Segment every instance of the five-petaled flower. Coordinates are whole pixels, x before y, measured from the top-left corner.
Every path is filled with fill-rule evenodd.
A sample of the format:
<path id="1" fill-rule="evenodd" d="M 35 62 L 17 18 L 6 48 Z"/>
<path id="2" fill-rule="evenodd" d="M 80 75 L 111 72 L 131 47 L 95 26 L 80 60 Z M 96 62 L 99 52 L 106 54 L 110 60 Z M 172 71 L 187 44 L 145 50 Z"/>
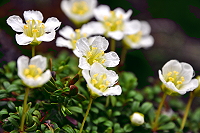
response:
<path id="1" fill-rule="evenodd" d="M 27 45 L 29 44 L 34 45 L 38 45 L 43 41 L 52 41 L 55 37 L 55 30 L 58 29 L 61 23 L 58 19 L 54 17 L 48 18 L 46 22 L 45 23 L 41 22 L 43 21 L 43 16 L 41 12 L 39 11 L 35 11 L 31 10 L 33 11 L 24 11 L 24 16 L 26 23 L 27 24 L 23 23 L 22 19 L 18 16 L 14 15 L 9 17 L 7 20 L 8 25 L 10 25 L 14 31 L 21 33 L 20 34 L 16 34 L 16 40 L 19 45 Z"/>
<path id="2" fill-rule="evenodd" d="M 93 11 L 97 4 L 97 0 L 62 0 L 61 3 L 61 8 L 62 10 L 65 14 L 67 16 L 75 23 L 78 24 L 88 21 L 89 19 L 93 17 Z"/>
<path id="3" fill-rule="evenodd" d="M 138 112 L 134 112 L 130 117 L 130 120 L 133 125 L 138 126 L 142 125 L 144 122 L 144 115 L 143 114 Z"/>
<path id="4" fill-rule="evenodd" d="M 192 91 L 199 86 L 197 85 L 199 84 L 197 79 L 192 79 L 192 78 L 194 75 L 194 71 L 191 65 L 187 63 L 182 62 L 180 63 L 176 60 L 170 60 L 163 66 L 162 70 L 163 71 L 159 70 L 159 77 L 163 84 L 162 88 L 165 93 L 169 95 L 175 95 L 180 94 L 182 95 L 189 91 Z"/>
<path id="5" fill-rule="evenodd" d="M 77 40 L 78 40 L 83 37 L 88 37 L 92 35 L 93 33 L 94 28 L 91 28 L 93 27 L 86 25 L 88 24 L 84 24 L 80 29 L 73 30 L 70 26 L 67 26 L 63 27 L 60 31 L 59 29 L 59 34 L 63 36 L 64 37 L 58 37 L 56 41 L 56 46 L 61 47 L 66 47 L 73 50 L 74 54 L 78 56 L 76 50 L 76 44 Z"/>
<path id="6" fill-rule="evenodd" d="M 83 69 L 87 69 L 89 70 L 91 65 L 96 62 L 100 63 L 101 64 L 106 67 L 114 67 L 118 65 L 120 60 L 116 52 L 110 51 L 112 52 L 104 53 L 104 52 L 108 47 L 109 43 L 108 42 L 105 38 L 100 36 L 97 36 L 92 39 L 95 39 L 91 42 L 89 42 L 87 38 L 82 38 L 78 40 L 76 44 L 77 46 L 77 51 L 79 56 L 79 68 Z"/>
<path id="7" fill-rule="evenodd" d="M 82 70 L 82 74 L 85 79 L 87 83 L 87 86 L 91 95 L 92 98 L 95 98 L 101 96 L 118 95 L 120 95 L 122 92 L 122 90 L 120 86 L 119 85 L 115 85 L 118 79 L 118 75 L 113 71 L 112 70 L 108 70 L 100 64 L 98 63 L 93 63 L 90 70 Z"/>
<path id="8" fill-rule="evenodd" d="M 95 18 L 100 22 L 90 22 L 95 28 L 102 31 L 104 30 L 105 37 L 106 36 L 110 37 L 116 40 L 120 40 L 125 36 L 123 35 L 128 35 L 137 33 L 140 29 L 140 22 L 137 20 L 132 20 L 130 21 L 129 19 L 132 13 L 132 10 L 130 10 L 125 13 L 123 9 L 119 8 L 114 9 L 116 10 L 111 11 L 108 5 L 100 5 L 94 10 L 94 14 Z"/>
<path id="9" fill-rule="evenodd" d="M 40 55 L 35 56 L 30 59 L 30 62 L 28 57 L 22 55 L 22 56 L 19 57 L 17 61 L 18 69 L 18 75 L 22 80 L 24 84 L 31 88 L 39 87 L 46 83 L 51 78 L 51 74 L 50 70 L 47 70 L 43 73 L 47 66 L 47 61 L 46 57 L 43 57 Z"/>
<path id="10" fill-rule="evenodd" d="M 123 40 L 124 42 L 129 48 L 134 49 L 144 48 L 148 48 L 152 46 L 154 42 L 154 38 L 150 35 L 149 35 L 151 31 L 151 28 L 148 22 L 144 21 L 141 21 L 141 27 L 140 31 L 137 32 L 137 33 L 129 35 L 126 35 Z"/>

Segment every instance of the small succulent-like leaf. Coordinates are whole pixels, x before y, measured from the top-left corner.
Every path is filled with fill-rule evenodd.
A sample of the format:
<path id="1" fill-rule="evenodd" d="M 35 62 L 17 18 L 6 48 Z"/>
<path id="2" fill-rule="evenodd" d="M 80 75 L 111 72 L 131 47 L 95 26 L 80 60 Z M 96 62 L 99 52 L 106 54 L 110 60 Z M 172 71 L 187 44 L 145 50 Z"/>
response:
<path id="1" fill-rule="evenodd" d="M 13 118 L 12 117 L 8 117 L 8 121 L 10 121 L 14 126 L 18 128 L 19 126 L 18 122 Z"/>
<path id="2" fill-rule="evenodd" d="M 149 109 L 153 106 L 152 103 L 148 102 L 146 102 L 142 104 L 140 108 L 140 112 L 144 114 L 148 113 L 146 112 L 149 111 Z"/>
<path id="3" fill-rule="evenodd" d="M 71 126 L 67 125 L 66 125 L 62 127 L 67 133 L 75 133 L 75 132 Z"/>
<path id="4" fill-rule="evenodd" d="M 34 131 L 38 128 L 37 127 L 36 121 L 32 126 L 27 128 L 26 130 L 25 128 L 25 131 L 30 132 L 30 131 Z"/>
<path id="5" fill-rule="evenodd" d="M 124 129 L 125 132 L 129 132 L 133 131 L 134 128 L 133 127 L 131 124 L 126 124 L 123 129 Z"/>
<path id="6" fill-rule="evenodd" d="M 165 130 L 174 129 L 175 128 L 175 124 L 173 122 L 169 122 L 169 123 L 163 125 L 158 128 L 158 130 Z"/>
<path id="7" fill-rule="evenodd" d="M 82 108 L 75 106 L 70 106 L 67 108 L 71 111 L 79 113 L 83 113 L 83 112 Z"/>

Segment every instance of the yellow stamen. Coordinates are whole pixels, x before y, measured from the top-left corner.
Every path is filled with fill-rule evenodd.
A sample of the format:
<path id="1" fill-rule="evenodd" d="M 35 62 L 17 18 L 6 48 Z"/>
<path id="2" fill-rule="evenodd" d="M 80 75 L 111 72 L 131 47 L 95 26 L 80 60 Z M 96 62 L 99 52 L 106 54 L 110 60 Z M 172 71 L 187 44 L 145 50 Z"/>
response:
<path id="1" fill-rule="evenodd" d="M 169 76 L 169 81 L 174 81 L 174 78 L 170 77 Z"/>
<path id="2" fill-rule="evenodd" d="M 177 81 L 177 84 L 182 84 L 182 81 Z"/>
<path id="3" fill-rule="evenodd" d="M 28 25 L 24 25 L 24 29 L 28 29 Z"/>

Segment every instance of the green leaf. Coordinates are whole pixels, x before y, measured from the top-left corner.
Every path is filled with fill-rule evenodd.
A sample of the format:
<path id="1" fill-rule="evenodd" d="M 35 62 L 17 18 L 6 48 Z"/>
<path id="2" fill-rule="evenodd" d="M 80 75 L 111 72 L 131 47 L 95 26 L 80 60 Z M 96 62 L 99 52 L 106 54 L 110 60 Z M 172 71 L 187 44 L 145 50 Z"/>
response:
<path id="1" fill-rule="evenodd" d="M 113 116 L 120 116 L 121 114 L 121 112 L 119 111 L 115 111 L 113 114 Z"/>
<path id="2" fill-rule="evenodd" d="M 117 104 L 116 103 L 117 100 L 115 96 L 110 96 L 111 100 L 111 103 L 113 107 Z"/>
<path id="3" fill-rule="evenodd" d="M 99 113 L 99 110 L 96 108 L 91 108 L 91 111 L 97 114 Z"/>
<path id="4" fill-rule="evenodd" d="M 70 109 L 68 110 L 79 113 L 83 113 L 83 112 L 82 108 L 74 106 L 71 106 L 67 108 Z"/>
<path id="5" fill-rule="evenodd" d="M 136 100 L 141 101 L 139 102 L 143 101 L 144 98 L 142 94 L 138 92 L 137 92 L 134 98 Z"/>
<path id="6" fill-rule="evenodd" d="M 5 115 L 3 114 L 8 114 L 8 113 L 7 109 L 2 109 L 0 112 L 0 116 Z"/>
<path id="7" fill-rule="evenodd" d="M 19 131 L 18 130 L 14 130 L 9 133 L 19 133 Z"/>
<path id="8" fill-rule="evenodd" d="M 7 88 L 7 92 L 12 92 L 20 90 L 19 89 L 19 87 L 17 85 L 13 84 L 12 84 L 8 87 Z"/>
<path id="9" fill-rule="evenodd" d="M 166 115 L 162 115 L 160 116 L 158 121 L 159 125 L 161 125 L 169 121 L 170 121 L 170 117 L 169 117 Z"/>
<path id="10" fill-rule="evenodd" d="M 7 91 L 3 89 L 2 90 L 0 90 L 0 97 L 1 97 L 1 95 L 7 93 Z M 0 98 L 1 99 L 1 98 Z"/>
<path id="11" fill-rule="evenodd" d="M 3 84 L 4 87 L 7 88 L 11 85 L 10 84 L 8 81 L 4 81 Z"/>
<path id="12" fill-rule="evenodd" d="M 158 128 L 158 130 L 167 130 L 174 129 L 175 128 L 175 124 L 173 122 L 169 122 L 169 123 L 163 125 Z"/>
<path id="13" fill-rule="evenodd" d="M 25 131 L 30 132 L 30 131 L 34 131 L 38 128 L 37 127 L 36 121 L 32 126 L 26 129 L 25 130 Z"/>
<path id="14" fill-rule="evenodd" d="M 32 117 L 33 121 L 35 121 L 39 126 L 40 123 L 39 119 L 35 116 Z"/>
<path id="15" fill-rule="evenodd" d="M 98 108 L 104 111 L 105 111 L 105 107 L 102 103 L 96 102 L 94 102 L 94 105 Z"/>
<path id="16" fill-rule="evenodd" d="M 105 117 L 100 117 L 95 120 L 93 120 L 93 123 L 97 124 L 96 125 L 103 122 L 107 120 L 107 118 Z"/>
<path id="17" fill-rule="evenodd" d="M 8 104 L 8 106 L 11 110 L 15 110 L 15 105 L 12 101 L 8 101 L 7 106 Z"/>
<path id="18" fill-rule="evenodd" d="M 132 112 L 137 112 L 139 108 L 140 102 L 136 101 L 134 101 L 131 107 Z"/>
<path id="19" fill-rule="evenodd" d="M 8 97 L 8 95 L 6 94 L 0 94 L 0 99 L 3 99 Z"/>
<path id="20" fill-rule="evenodd" d="M 153 105 L 151 104 L 153 103 L 147 102 L 145 102 L 145 104 L 144 102 L 140 108 L 140 112 L 144 114 L 148 113 L 147 112 L 147 110 L 148 112 Z"/>
<path id="21" fill-rule="evenodd" d="M 113 126 L 113 122 L 108 120 L 109 121 L 107 121 L 102 124 L 108 127 L 112 127 Z"/>
<path id="22" fill-rule="evenodd" d="M 133 131 L 133 126 L 130 124 L 126 124 L 123 129 L 124 129 L 125 132 L 129 132 Z"/>
<path id="23" fill-rule="evenodd" d="M 41 113 L 37 110 L 36 110 L 32 113 L 40 119 L 41 117 Z"/>
<path id="24" fill-rule="evenodd" d="M 115 123 L 114 126 L 114 130 L 116 131 L 120 129 L 121 128 L 119 123 Z"/>
<path id="25" fill-rule="evenodd" d="M 75 132 L 71 126 L 67 125 L 66 125 L 62 127 L 66 132 L 67 130 L 67 133 L 75 133 Z"/>
<path id="26" fill-rule="evenodd" d="M 26 118 L 28 122 L 28 125 L 32 125 L 33 121 L 32 114 L 31 116 L 30 112 L 27 112 L 26 114 Z"/>
<path id="27" fill-rule="evenodd" d="M 14 61 L 12 61 L 7 64 L 9 68 L 12 72 L 16 69 L 16 62 Z"/>
<path id="28" fill-rule="evenodd" d="M 19 126 L 18 122 L 13 118 L 12 117 L 8 117 L 8 121 L 10 121 L 14 126 L 18 128 Z"/>

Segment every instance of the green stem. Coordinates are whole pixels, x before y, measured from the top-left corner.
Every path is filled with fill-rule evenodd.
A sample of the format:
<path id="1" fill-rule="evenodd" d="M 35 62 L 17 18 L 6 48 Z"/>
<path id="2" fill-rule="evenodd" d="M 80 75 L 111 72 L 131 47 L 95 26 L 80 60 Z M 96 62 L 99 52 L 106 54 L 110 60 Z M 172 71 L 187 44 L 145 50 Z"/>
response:
<path id="1" fill-rule="evenodd" d="M 104 106 L 108 107 L 109 105 L 109 101 L 110 103 L 111 96 L 107 96 L 106 99 L 106 105 Z"/>
<path id="2" fill-rule="evenodd" d="M 110 46 L 110 51 L 115 51 L 115 40 L 111 38 L 111 46 L 110 44 L 111 48 Z"/>
<path id="3" fill-rule="evenodd" d="M 35 55 L 35 46 L 32 46 L 32 57 L 36 56 Z"/>
<path id="4" fill-rule="evenodd" d="M 92 101 L 93 103 L 93 98 L 90 97 L 90 98 L 87 110 L 82 123 L 79 133 L 83 133 L 82 132 L 84 125 L 84 124 L 89 113 L 89 111 L 91 107 Z"/>
<path id="5" fill-rule="evenodd" d="M 193 92 L 190 92 L 190 97 L 187 104 L 184 114 L 183 118 L 180 129 L 182 131 L 185 125 L 187 118 L 191 105 L 194 98 L 194 96 Z"/>
<path id="6" fill-rule="evenodd" d="M 24 126 L 25 118 L 27 110 L 27 103 L 29 92 L 30 89 L 28 88 L 26 88 L 25 91 L 24 101 L 23 106 L 23 111 L 20 125 L 20 131 L 23 132 L 24 130 Z"/>
<path id="7" fill-rule="evenodd" d="M 159 115 L 160 117 L 162 107 L 163 107 L 164 102 L 167 96 L 167 95 L 165 92 L 162 97 L 162 99 L 160 103 L 157 111 L 156 114 L 155 120 L 153 124 L 153 131 L 156 131 L 157 130 Z"/>

